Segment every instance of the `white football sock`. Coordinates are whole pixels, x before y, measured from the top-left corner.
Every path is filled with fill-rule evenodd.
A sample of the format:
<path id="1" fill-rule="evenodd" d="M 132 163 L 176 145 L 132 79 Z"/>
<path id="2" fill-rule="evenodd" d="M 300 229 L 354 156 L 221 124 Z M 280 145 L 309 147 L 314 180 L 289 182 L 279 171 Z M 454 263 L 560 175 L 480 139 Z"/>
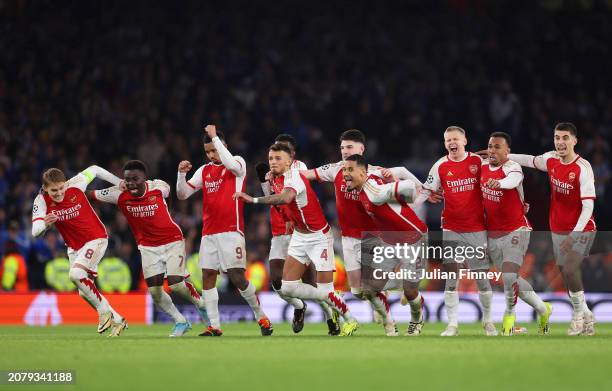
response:
<path id="1" fill-rule="evenodd" d="M 253 284 L 249 281 L 247 286 L 244 291 L 239 290 L 241 295 L 250 306 L 254 314 L 256 320 L 260 320 L 266 316 L 262 309 L 259 301 L 256 295 L 256 289 Z"/>
<path id="2" fill-rule="evenodd" d="M 69 277 L 78 288 L 80 296 L 84 298 L 99 314 L 102 314 L 110 311 L 112 313 L 114 321 L 120 321 L 123 319 L 121 315 L 112 308 L 106 298 L 100 293 L 95 284 L 86 271 L 80 268 L 72 267 L 69 272 Z"/>
<path id="3" fill-rule="evenodd" d="M 534 308 L 539 315 L 543 315 L 546 311 L 546 306 L 542 299 L 535 293 L 532 286 L 526 280 L 521 277 L 518 277 L 519 293 L 519 297 L 533 308 Z"/>
<path id="4" fill-rule="evenodd" d="M 584 307 L 586 307 L 585 297 L 584 295 L 584 291 L 573 292 L 569 291 L 568 292 L 572 304 L 573 310 L 573 317 L 576 318 L 584 314 Z"/>
<path id="5" fill-rule="evenodd" d="M 218 329 L 220 328 L 220 319 L 218 305 L 219 298 L 217 289 L 218 288 L 214 287 L 210 289 L 203 291 L 204 301 L 206 306 L 206 310 L 212 327 Z"/>
<path id="6" fill-rule="evenodd" d="M 320 306 L 324 315 L 326 321 L 332 318 L 333 314 L 331 307 L 324 301 L 321 300 L 317 302 Z M 334 292 L 334 287 L 333 283 L 317 283 L 317 289 L 323 291 L 327 296 L 330 292 Z"/>
<path id="7" fill-rule="evenodd" d="M 458 313 L 459 299 L 459 295 L 457 291 L 444 291 L 444 301 L 447 313 L 448 321 L 448 326 L 453 326 L 458 327 Z"/>
<path id="8" fill-rule="evenodd" d="M 383 324 L 387 323 L 390 317 L 390 310 L 387 298 L 382 292 L 376 292 L 376 295 L 368 295 L 368 299 L 372 307 L 382 318 Z"/>
<path id="9" fill-rule="evenodd" d="M 502 277 L 504 285 L 504 291 L 506 303 L 505 315 L 510 315 L 514 314 L 514 309 L 516 305 L 519 294 L 518 276 L 517 273 L 503 273 Z"/>
<path id="10" fill-rule="evenodd" d="M 281 290 L 277 290 L 277 289 L 273 287 L 273 289 L 279 296 L 282 299 L 292 306 L 296 309 L 303 309 L 304 305 L 303 301 L 297 298 L 294 298 L 284 295 Z"/>
<path id="11" fill-rule="evenodd" d="M 483 312 L 483 322 L 487 323 L 492 322 L 491 313 L 492 293 L 491 286 L 489 280 L 485 279 L 477 279 L 476 282 L 478 287 L 479 293 L 479 297 Z"/>
<path id="12" fill-rule="evenodd" d="M 416 298 L 413 299 L 408 301 L 410 307 L 411 313 L 411 321 L 414 322 L 420 322 L 422 319 L 422 308 L 423 300 L 422 296 L 419 292 Z"/>
<path id="13" fill-rule="evenodd" d="M 194 305 L 199 309 L 206 311 L 206 305 L 202 297 L 198 293 L 194 286 L 188 280 L 184 280 L 180 282 L 169 286 L 172 291 L 180 296 Z M 210 321 L 207 316 L 202 320 L 208 325 L 210 325 Z"/>
<path id="14" fill-rule="evenodd" d="M 185 323 L 186 321 L 185 317 L 181 314 L 175 306 L 170 296 L 165 292 L 161 286 L 155 286 L 147 288 L 152 297 L 155 305 L 159 307 L 163 311 L 167 314 L 173 319 L 175 323 Z"/>

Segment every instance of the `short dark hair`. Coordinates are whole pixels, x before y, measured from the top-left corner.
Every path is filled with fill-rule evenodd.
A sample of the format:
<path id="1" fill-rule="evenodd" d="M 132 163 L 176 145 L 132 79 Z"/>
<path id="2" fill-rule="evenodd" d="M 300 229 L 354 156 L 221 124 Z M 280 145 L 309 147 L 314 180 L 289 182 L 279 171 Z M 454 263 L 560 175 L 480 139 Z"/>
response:
<path id="1" fill-rule="evenodd" d="M 130 170 L 137 170 L 141 171 L 145 174 L 147 173 L 147 169 L 145 163 L 139 160 L 131 160 L 127 162 L 126 162 L 124 166 L 123 167 L 123 171 Z"/>
<path id="2" fill-rule="evenodd" d="M 283 143 L 274 143 L 276 144 L 272 144 L 269 148 L 270 151 L 273 151 L 278 152 L 283 151 L 287 153 L 290 157 L 292 154 L 292 149 L 287 145 Z"/>
<path id="3" fill-rule="evenodd" d="M 364 156 L 358 154 L 354 154 L 349 156 L 344 160 L 347 161 L 355 161 L 358 166 L 362 167 L 367 170 L 368 165 L 367 161 Z"/>
<path id="4" fill-rule="evenodd" d="M 59 183 L 66 182 L 66 178 L 64 174 L 60 169 L 56 168 L 50 168 L 43 173 L 42 176 L 43 185 L 49 185 L 55 183 Z"/>
<path id="5" fill-rule="evenodd" d="M 340 135 L 340 141 L 352 141 L 359 142 L 365 145 L 365 143 L 366 139 L 364 134 L 360 130 L 354 129 L 350 129 L 345 131 Z"/>
<path id="6" fill-rule="evenodd" d="M 577 137 L 578 132 L 576 127 L 573 123 L 569 122 L 562 122 L 557 124 L 556 125 L 554 129 L 554 130 L 567 131 L 569 131 L 573 136 Z"/>
<path id="7" fill-rule="evenodd" d="M 292 136 L 288 134 L 280 134 L 275 138 L 275 142 L 277 142 L 288 143 L 294 150 L 297 149 L 297 144 L 296 139 Z"/>
<path id="8" fill-rule="evenodd" d="M 504 138 L 509 148 L 510 146 L 511 148 L 511 137 L 508 133 L 504 132 L 493 132 L 492 134 L 491 132 L 490 138 L 496 137 L 503 138 Z"/>
<path id="9" fill-rule="evenodd" d="M 223 132 L 218 130 L 216 132 L 217 136 L 221 141 L 225 142 L 225 137 Z M 212 139 L 207 135 L 209 134 L 205 134 L 204 139 L 204 143 L 206 143 L 207 144 L 212 142 Z"/>

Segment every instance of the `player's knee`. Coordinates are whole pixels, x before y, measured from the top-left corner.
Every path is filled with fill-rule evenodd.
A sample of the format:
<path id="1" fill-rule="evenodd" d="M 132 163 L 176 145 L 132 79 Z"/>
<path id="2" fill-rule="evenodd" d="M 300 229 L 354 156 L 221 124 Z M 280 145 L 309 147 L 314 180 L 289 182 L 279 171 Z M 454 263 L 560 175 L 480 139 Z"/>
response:
<path id="1" fill-rule="evenodd" d="M 281 293 L 284 295 L 291 297 L 295 297 L 298 287 L 298 281 L 290 281 L 282 280 Z"/>
<path id="2" fill-rule="evenodd" d="M 80 268 L 72 267 L 69 272 L 69 277 L 72 281 L 76 283 L 77 282 L 84 278 L 87 278 L 88 275 L 86 271 Z"/>

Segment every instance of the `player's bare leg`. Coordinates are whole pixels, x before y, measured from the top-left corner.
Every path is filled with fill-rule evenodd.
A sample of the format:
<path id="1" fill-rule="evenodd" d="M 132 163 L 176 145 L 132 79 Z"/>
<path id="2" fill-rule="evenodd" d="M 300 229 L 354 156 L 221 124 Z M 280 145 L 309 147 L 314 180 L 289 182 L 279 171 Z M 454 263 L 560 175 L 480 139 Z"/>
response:
<path id="1" fill-rule="evenodd" d="M 241 268 L 231 268 L 227 270 L 228 277 L 233 285 L 237 287 L 241 295 L 251 308 L 260 327 L 263 336 L 269 336 L 273 333 L 273 328 L 268 317 L 266 316 L 261 307 L 259 300 L 256 295 L 256 288 L 245 278 L 245 269 Z"/>
<path id="2" fill-rule="evenodd" d="M 174 305 L 170 296 L 163 290 L 164 274 L 159 274 L 145 279 L 149 292 L 153 300 L 154 304 L 172 318 L 175 323 L 175 325 L 170 335 L 172 337 L 179 337 L 183 335 L 191 329 L 191 325 Z"/>
<path id="3" fill-rule="evenodd" d="M 202 268 L 202 274 L 203 288 L 202 295 L 204 299 L 207 314 L 211 324 L 198 336 L 221 336 L 223 333 L 220 327 L 220 319 L 218 305 L 219 296 L 216 287 L 216 283 L 218 272 L 217 270 Z"/>
<path id="4" fill-rule="evenodd" d="M 172 291 L 174 293 L 180 296 L 184 299 L 192 303 L 197 308 L 204 323 L 208 326 L 211 324 L 206 311 L 206 305 L 204 300 L 197 291 L 191 282 L 187 280 L 182 276 L 174 275 L 169 275 L 167 278 L 169 287 Z"/>
<path id="5" fill-rule="evenodd" d="M 283 294 L 293 297 L 309 300 L 319 300 L 324 301 L 335 310 L 339 312 L 344 319 L 345 323 L 343 330 L 348 335 L 352 334 L 358 326 L 356 321 L 350 312 L 342 297 L 335 292 L 333 288 L 333 272 L 317 272 L 317 288 L 302 282 L 301 279 L 306 270 L 306 266 L 289 255 L 285 262 L 283 273 L 282 290 Z"/>
<path id="6" fill-rule="evenodd" d="M 584 335 L 594 335 L 595 332 L 594 327 L 595 320 L 593 314 L 587 306 L 584 294 L 584 290 L 580 272 L 580 266 L 584 257 L 580 254 L 571 250 L 564 254 L 563 266 L 559 266 L 560 270 L 572 304 L 573 310 L 572 320 L 567 332 L 569 336 Z"/>
<path id="7" fill-rule="evenodd" d="M 403 285 L 404 293 L 410 307 L 411 315 L 411 320 L 405 335 L 408 336 L 416 336 L 420 335 L 424 324 L 423 310 L 424 300 L 418 289 L 419 281 L 404 281 Z"/>
<path id="8" fill-rule="evenodd" d="M 78 289 L 80 296 L 84 298 L 88 304 L 98 312 L 100 320 L 98 327 L 98 333 L 102 333 L 114 326 L 115 323 L 120 324 L 124 323 L 125 319 L 117 312 L 112 308 L 106 298 L 100 293 L 95 284 L 93 277 L 85 266 L 75 262 L 70 269 L 69 276 Z M 124 326 L 119 332 L 125 328 Z"/>

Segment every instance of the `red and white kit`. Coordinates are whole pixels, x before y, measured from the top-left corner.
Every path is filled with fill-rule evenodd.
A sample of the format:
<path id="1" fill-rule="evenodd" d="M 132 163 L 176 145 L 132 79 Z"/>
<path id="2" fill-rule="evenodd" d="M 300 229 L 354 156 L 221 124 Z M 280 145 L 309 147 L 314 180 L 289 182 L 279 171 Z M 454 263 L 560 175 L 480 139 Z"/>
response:
<path id="1" fill-rule="evenodd" d="M 270 206 L 270 216 L 272 237 L 270 251 L 268 259 L 285 259 L 287 255 L 289 245 L 291 238 L 291 233 L 286 233 L 286 222 L 291 220 L 289 218 L 280 206 Z M 307 170 L 306 164 L 298 160 L 294 160 L 291 165 L 291 169 L 302 170 Z M 272 180 L 270 180 L 270 187 L 272 184 Z"/>
<path id="2" fill-rule="evenodd" d="M 479 184 L 480 180 L 482 160 L 479 156 L 470 152 L 466 152 L 466 156 L 461 161 L 453 161 L 447 156 L 441 158 L 432 166 L 426 182 L 423 186 L 426 190 L 435 191 L 442 190 L 444 195 L 444 208 L 442 212 L 441 224 L 443 231 L 443 240 L 446 245 L 470 247 L 474 248 L 485 246 L 487 242 L 482 194 Z M 470 269 L 477 269 L 488 268 L 488 259 L 474 257 L 466 259 Z M 453 258 L 444 258 L 445 263 L 455 262 Z"/>
<path id="3" fill-rule="evenodd" d="M 557 263 L 563 263 L 564 257 L 559 256 L 561 252 L 559 247 L 569 232 L 576 231 L 583 233 L 576 236 L 573 250 L 585 256 L 589 255 L 595 237 L 596 225 L 593 215 L 583 217 L 585 221 L 580 221 L 583 208 L 582 200 L 592 200 L 596 199 L 593 170 L 589 162 L 578 155 L 572 162 L 566 164 L 561 161 L 556 152 L 552 151 L 533 158 L 533 166 L 543 171 L 548 171 L 551 193 L 551 202 L 549 216 L 549 223 L 552 233 L 553 247 Z"/>
<path id="4" fill-rule="evenodd" d="M 246 255 L 244 233 L 244 201 L 233 199 L 233 193 L 245 191 L 246 164 L 243 158 L 239 156 L 232 156 L 219 138 L 215 137 L 212 142 L 219 153 L 222 164 L 209 163 L 201 166 L 186 183 L 184 173 L 178 173 L 177 192 L 183 200 L 202 188 L 202 217 L 203 225 L 200 249 L 200 267 L 207 269 L 226 271 L 231 268 L 246 268 Z"/>
<path id="5" fill-rule="evenodd" d="M 326 165 L 316 168 L 314 171 L 317 180 L 325 182 L 333 182 L 335 191 L 336 207 L 339 225 L 341 229 L 343 253 L 346 271 L 359 270 L 361 267 L 361 259 L 362 235 L 367 232 L 377 232 L 377 227 L 364 208 L 360 200 L 358 191 L 354 190 L 348 190 L 344 179 L 342 169 L 345 163 L 342 161 L 335 163 Z"/>
<path id="6" fill-rule="evenodd" d="M 400 245 L 407 244 L 421 249 L 427 242 L 428 227 L 419 218 L 408 204 L 401 196 L 410 194 L 411 199 L 416 198 L 417 191 L 414 184 L 410 180 L 386 183 L 377 175 L 370 175 L 362 190 L 359 194 L 360 201 L 375 224 L 382 240 L 389 245 Z M 425 268 L 426 259 L 422 257 L 422 250 L 418 252 L 408 252 L 412 254 L 418 254 L 416 258 L 400 259 L 401 265 L 413 274 L 414 278 L 408 280 L 418 281 L 422 272 Z"/>
<path id="7" fill-rule="evenodd" d="M 497 268 L 501 271 L 501 263 L 508 261 L 522 265 L 524 256 L 528 248 L 531 227 L 524 213 L 524 196 L 522 184 L 523 174 L 521 166 L 514 161 L 508 160 L 501 166 L 493 167 L 488 163 L 484 163 L 482 167 L 480 184 L 482 193 L 486 219 L 486 225 L 488 232 L 488 249 L 490 258 Z M 500 181 L 501 188 L 493 189 L 484 186 L 490 178 Z"/>
<path id="8" fill-rule="evenodd" d="M 87 268 L 89 273 L 95 276 L 97 271 L 97 266 L 104 254 L 108 243 L 108 237 L 105 227 L 93 209 L 84 192 L 88 185 L 93 179 L 80 172 L 64 184 L 66 188 L 64 198 L 61 202 L 55 202 L 45 193 L 39 194 L 34 201 L 32 216 L 32 223 L 44 221 L 44 217 L 48 214 L 55 214 L 59 218 L 54 224 L 64 240 L 68 248 L 68 255 L 71 266 L 76 262 Z"/>
<path id="9" fill-rule="evenodd" d="M 142 265 L 144 277 L 148 278 L 160 274 L 179 276 L 185 276 L 185 245 L 182 231 L 172 218 L 165 200 L 170 194 L 170 186 L 162 180 L 151 180 L 146 182 L 146 189 L 144 194 L 139 197 L 133 195 L 127 190 L 122 192 L 117 186 L 101 190 L 96 190 L 93 194 L 96 199 L 105 202 L 116 204 L 126 218 L 135 238 L 142 256 Z"/>
<path id="10" fill-rule="evenodd" d="M 289 204 L 282 206 L 288 218 L 292 221 L 295 228 L 291 238 L 287 254 L 307 266 L 312 261 L 317 271 L 335 271 L 335 265 L 333 245 L 333 239 L 330 233 L 330 228 L 318 200 L 307 179 L 297 169 L 291 169 L 273 180 L 271 189 L 275 194 L 279 194 L 286 188 L 292 189 L 296 194 L 295 199 Z"/>

